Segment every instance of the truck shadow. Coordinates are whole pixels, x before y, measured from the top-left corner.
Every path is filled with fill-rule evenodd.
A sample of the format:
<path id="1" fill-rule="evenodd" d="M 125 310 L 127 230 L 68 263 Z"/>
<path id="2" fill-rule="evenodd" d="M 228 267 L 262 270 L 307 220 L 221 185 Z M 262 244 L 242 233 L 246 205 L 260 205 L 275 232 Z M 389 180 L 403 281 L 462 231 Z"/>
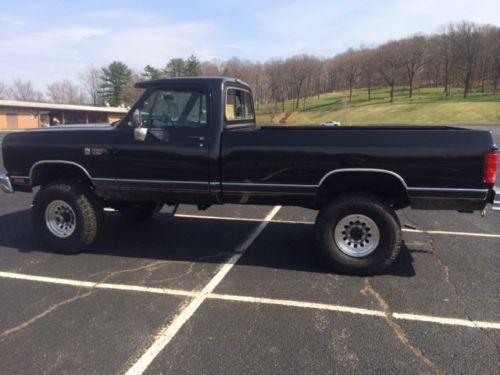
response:
<path id="1" fill-rule="evenodd" d="M 232 254 L 258 224 L 254 222 L 176 217 L 161 214 L 147 222 L 134 222 L 126 220 L 116 213 L 106 213 L 106 224 L 104 232 L 99 241 L 84 253 L 90 254 L 143 259 L 207 263 L 220 263 Z M 314 250 L 313 225 L 281 223 L 271 222 L 247 250 L 238 263 L 239 266 L 262 267 L 294 271 L 320 273 L 331 273 Z M 29 209 L 0 216 L 0 253 L 15 250 L 22 252 L 39 252 L 61 256 L 46 249 L 35 233 L 31 223 L 31 217 Z M 385 274 L 403 277 L 415 276 L 412 253 L 420 250 L 409 250 L 403 242 L 400 255 Z M 78 263 L 78 255 L 73 260 Z"/>

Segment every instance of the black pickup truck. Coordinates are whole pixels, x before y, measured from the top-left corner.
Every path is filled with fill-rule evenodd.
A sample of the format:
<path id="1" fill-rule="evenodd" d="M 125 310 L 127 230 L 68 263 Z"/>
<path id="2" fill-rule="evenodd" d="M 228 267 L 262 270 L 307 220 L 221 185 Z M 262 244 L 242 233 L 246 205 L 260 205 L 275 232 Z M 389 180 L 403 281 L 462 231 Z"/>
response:
<path id="1" fill-rule="evenodd" d="M 345 127 L 297 126 L 256 126 L 251 90 L 244 82 L 235 79 L 198 77 L 155 80 L 136 84 L 146 91 L 126 117 L 114 126 L 64 126 L 10 134 L 3 141 L 3 156 L 7 174 L 0 177 L 0 186 L 8 193 L 16 191 L 31 192 L 33 187 L 42 186 L 34 198 L 32 212 L 35 229 L 51 249 L 65 253 L 75 253 L 93 244 L 103 226 L 103 206 L 117 209 L 128 218 L 145 219 L 157 212 L 162 205 L 195 204 L 201 209 L 224 203 L 300 206 L 319 210 L 315 226 L 316 247 L 330 266 L 336 271 L 359 274 L 381 273 L 396 257 L 400 249 L 401 229 L 395 211 L 402 208 L 455 210 L 464 212 L 483 211 L 489 202 L 497 209 L 495 182 L 498 158 L 497 149 L 490 132 L 442 126 L 351 126 Z"/>

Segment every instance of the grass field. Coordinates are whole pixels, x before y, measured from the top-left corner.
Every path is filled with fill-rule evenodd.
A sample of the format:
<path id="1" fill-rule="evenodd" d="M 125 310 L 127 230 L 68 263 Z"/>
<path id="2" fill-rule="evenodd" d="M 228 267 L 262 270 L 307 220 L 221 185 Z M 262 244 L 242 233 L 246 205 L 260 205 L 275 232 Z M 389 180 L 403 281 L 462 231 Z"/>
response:
<path id="1" fill-rule="evenodd" d="M 444 96 L 442 88 L 429 88 L 415 89 L 413 98 L 409 99 L 407 89 L 400 88 L 396 92 L 395 102 L 390 103 L 388 89 L 378 89 L 372 91 L 372 100 L 368 101 L 367 90 L 355 90 L 353 94 L 352 103 L 348 104 L 348 92 L 346 91 L 324 94 L 319 97 L 310 98 L 306 100 L 305 110 L 301 101 L 299 110 L 293 110 L 291 101 L 285 102 L 285 113 L 281 112 L 281 103 L 278 104 L 278 113 L 273 113 L 274 104 L 262 105 L 257 112 L 257 121 L 261 124 L 273 122 L 278 123 L 281 118 L 287 118 L 287 123 L 296 124 L 316 124 L 326 121 L 338 121 L 344 124 L 392 124 L 396 123 L 413 124 L 500 124 L 500 94 L 473 92 L 467 99 L 463 99 L 461 90 L 455 90 L 450 97 Z"/>

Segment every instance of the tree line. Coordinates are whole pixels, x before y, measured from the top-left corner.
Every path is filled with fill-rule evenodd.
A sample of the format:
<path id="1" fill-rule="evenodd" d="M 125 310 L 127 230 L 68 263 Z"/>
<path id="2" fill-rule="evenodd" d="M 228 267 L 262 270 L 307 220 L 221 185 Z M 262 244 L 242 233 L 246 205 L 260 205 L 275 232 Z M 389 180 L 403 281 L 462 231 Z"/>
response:
<path id="1" fill-rule="evenodd" d="M 80 85 L 66 80 L 47 85 L 46 94 L 35 90 L 32 83 L 16 78 L 9 87 L 0 82 L 0 97 L 22 100 L 48 100 L 58 103 L 101 105 L 106 102 L 111 105 L 132 104 L 140 93 L 132 87 L 135 82 L 142 80 L 184 76 L 229 76 L 241 79 L 252 86 L 257 107 L 263 103 L 274 103 L 274 109 L 284 111 L 286 100 L 291 100 L 295 109 L 305 108 L 307 98 L 338 90 L 347 90 L 347 100 L 351 102 L 354 89 L 366 90 L 366 100 L 371 100 L 372 89 L 387 87 L 389 101 L 395 101 L 396 87 L 406 87 L 405 93 L 411 98 L 415 87 L 441 87 L 445 96 L 450 96 L 453 88 L 459 88 L 464 98 L 474 91 L 488 91 L 497 92 L 500 84 L 500 27 L 464 21 L 459 23 L 451 23 L 441 28 L 439 32 L 429 35 L 416 34 L 402 39 L 389 41 L 376 47 L 351 48 L 330 58 L 322 58 L 310 55 L 297 55 L 282 59 L 272 59 L 263 63 L 243 60 L 236 57 L 226 60 L 199 61 L 196 56 L 170 59 L 163 67 L 146 66 L 142 72 L 135 72 L 122 62 L 114 62 L 103 68 L 90 66 L 81 74 Z"/>

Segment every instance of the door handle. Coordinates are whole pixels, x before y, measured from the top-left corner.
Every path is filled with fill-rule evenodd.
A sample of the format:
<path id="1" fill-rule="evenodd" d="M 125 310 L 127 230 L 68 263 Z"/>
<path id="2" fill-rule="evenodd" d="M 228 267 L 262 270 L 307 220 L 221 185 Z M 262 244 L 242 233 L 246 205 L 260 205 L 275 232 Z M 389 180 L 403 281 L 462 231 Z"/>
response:
<path id="1" fill-rule="evenodd" d="M 204 141 L 205 139 L 205 137 L 203 136 L 188 136 L 188 139 L 194 139 L 200 141 Z"/>

